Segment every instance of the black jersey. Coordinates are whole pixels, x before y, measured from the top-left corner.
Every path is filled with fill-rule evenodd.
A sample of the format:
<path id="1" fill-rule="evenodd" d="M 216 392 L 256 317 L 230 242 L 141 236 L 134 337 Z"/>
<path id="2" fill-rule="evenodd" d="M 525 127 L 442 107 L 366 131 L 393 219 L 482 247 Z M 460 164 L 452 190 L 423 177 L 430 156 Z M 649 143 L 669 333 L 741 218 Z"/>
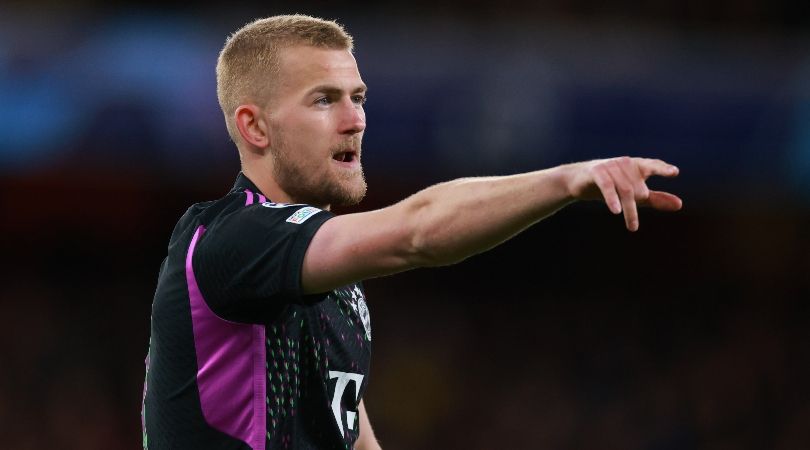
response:
<path id="1" fill-rule="evenodd" d="M 250 180 L 240 174 L 233 189 L 221 200 L 193 205 L 178 222 L 170 240 L 167 257 L 162 264 L 152 308 L 151 330 L 142 408 L 143 446 L 149 449 L 255 449 L 352 449 L 359 432 L 358 405 L 368 382 L 371 336 L 370 321 L 362 287 L 358 282 L 320 295 L 302 295 L 301 270 L 305 252 L 317 229 L 334 215 L 309 205 L 273 203 L 264 197 Z"/>

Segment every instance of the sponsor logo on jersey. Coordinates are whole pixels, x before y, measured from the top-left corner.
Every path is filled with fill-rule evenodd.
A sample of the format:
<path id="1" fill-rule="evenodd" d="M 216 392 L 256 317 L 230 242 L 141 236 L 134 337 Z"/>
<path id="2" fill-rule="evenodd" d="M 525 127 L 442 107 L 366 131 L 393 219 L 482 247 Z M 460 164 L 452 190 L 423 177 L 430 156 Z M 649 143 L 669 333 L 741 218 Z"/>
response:
<path id="1" fill-rule="evenodd" d="M 354 384 L 354 405 L 359 404 L 359 393 L 364 374 L 353 373 L 338 371 L 329 371 L 329 379 L 337 379 L 335 386 L 331 403 L 331 407 L 334 417 L 343 437 L 345 437 L 344 423 L 341 412 L 341 403 L 344 392 L 350 382 Z M 358 411 L 346 410 L 345 413 L 347 429 L 356 430 L 355 425 L 358 423 Z"/>
<path id="2" fill-rule="evenodd" d="M 309 206 L 296 210 L 292 215 L 286 219 L 286 222 L 297 224 L 301 224 L 307 220 L 312 216 L 317 213 L 321 211 L 321 209 Z"/>

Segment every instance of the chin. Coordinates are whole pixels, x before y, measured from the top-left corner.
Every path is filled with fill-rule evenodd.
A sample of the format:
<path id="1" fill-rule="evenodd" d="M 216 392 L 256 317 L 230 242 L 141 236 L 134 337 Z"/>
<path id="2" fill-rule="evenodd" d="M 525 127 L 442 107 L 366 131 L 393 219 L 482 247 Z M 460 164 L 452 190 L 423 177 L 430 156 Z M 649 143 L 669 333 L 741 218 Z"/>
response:
<path id="1" fill-rule="evenodd" d="M 359 181 L 313 185 L 308 188 L 298 189 L 294 191 L 293 197 L 298 202 L 306 203 L 317 207 L 340 206 L 353 206 L 362 201 L 365 196 L 367 190 L 367 186 L 362 176 Z"/>
<path id="2" fill-rule="evenodd" d="M 367 189 L 367 185 L 362 170 L 358 170 L 349 177 L 336 180 L 338 182 L 333 185 L 332 193 L 332 197 L 335 201 L 330 203 L 337 206 L 352 206 L 358 204 L 365 196 Z"/>
<path id="3" fill-rule="evenodd" d="M 359 204 L 364 198 L 366 194 L 366 186 L 363 182 L 362 188 L 356 189 L 349 192 L 344 192 L 344 194 L 340 197 L 339 201 L 334 202 L 333 204 L 339 206 L 353 206 Z"/>

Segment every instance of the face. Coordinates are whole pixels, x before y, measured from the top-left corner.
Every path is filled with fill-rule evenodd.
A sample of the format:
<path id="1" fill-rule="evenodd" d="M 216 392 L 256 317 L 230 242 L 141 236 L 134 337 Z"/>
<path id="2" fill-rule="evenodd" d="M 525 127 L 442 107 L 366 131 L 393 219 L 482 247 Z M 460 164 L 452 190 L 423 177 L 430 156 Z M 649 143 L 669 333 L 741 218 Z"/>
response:
<path id="1" fill-rule="evenodd" d="M 361 78 L 353 55 L 347 50 L 331 50 L 297 45 L 281 51 L 281 72 L 265 113 L 270 130 L 270 146 L 274 179 L 281 189 L 294 201 L 324 207 L 332 205 L 354 205 L 365 196 L 366 186 L 361 164 L 361 143 L 366 122 L 364 108 L 366 87 Z"/>

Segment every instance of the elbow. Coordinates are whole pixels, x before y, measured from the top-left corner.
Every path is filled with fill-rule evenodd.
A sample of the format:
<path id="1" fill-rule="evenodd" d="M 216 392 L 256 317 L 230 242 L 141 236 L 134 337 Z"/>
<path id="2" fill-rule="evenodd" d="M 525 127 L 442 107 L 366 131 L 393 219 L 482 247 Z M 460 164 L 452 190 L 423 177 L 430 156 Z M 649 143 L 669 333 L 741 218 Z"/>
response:
<path id="1" fill-rule="evenodd" d="M 445 265 L 443 262 L 441 253 L 436 251 L 435 246 L 431 244 L 429 237 L 422 232 L 417 231 L 412 238 L 409 251 L 409 259 L 415 267 L 433 267 Z"/>
<path id="2" fill-rule="evenodd" d="M 407 229 L 408 238 L 407 259 L 412 267 L 433 267 L 451 265 L 462 261 L 468 257 L 464 252 L 462 242 L 453 230 L 452 213 L 448 218 L 447 211 L 439 207 L 431 197 L 417 195 L 406 200 L 407 208 L 405 225 Z"/>
<path id="3" fill-rule="evenodd" d="M 438 250 L 436 233 L 430 225 L 431 207 L 431 201 L 427 199 L 412 197 L 406 216 L 410 219 L 406 222 L 408 239 L 407 240 L 406 258 L 412 267 L 432 267 L 444 265 L 441 252 Z"/>
<path id="4" fill-rule="evenodd" d="M 465 255 L 461 252 L 454 250 L 453 240 L 448 234 L 448 230 L 441 226 L 430 226 L 426 224 L 415 228 L 412 236 L 410 248 L 410 255 L 416 267 L 435 267 L 451 265 L 463 261 L 469 255 Z"/>
<path id="5" fill-rule="evenodd" d="M 415 246 L 415 257 L 418 262 L 418 267 L 436 267 L 452 265 L 459 263 L 467 259 L 470 255 L 461 254 L 452 251 L 447 247 L 437 243 L 430 244 L 428 239 Z"/>

